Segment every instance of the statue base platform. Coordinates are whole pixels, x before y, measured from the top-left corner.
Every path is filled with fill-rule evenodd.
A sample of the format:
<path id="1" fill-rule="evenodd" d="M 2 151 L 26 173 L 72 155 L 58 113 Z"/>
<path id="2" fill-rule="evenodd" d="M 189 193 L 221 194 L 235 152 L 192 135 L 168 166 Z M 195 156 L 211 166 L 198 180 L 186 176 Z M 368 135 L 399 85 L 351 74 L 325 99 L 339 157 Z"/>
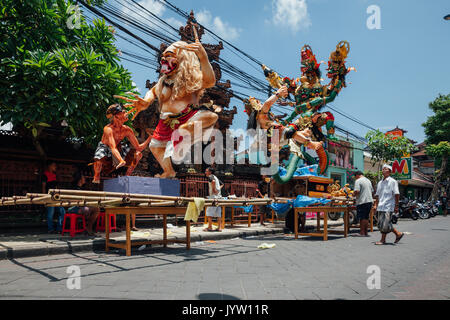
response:
<path id="1" fill-rule="evenodd" d="M 176 196 L 180 196 L 180 181 L 175 179 L 167 179 L 146 177 L 130 176 L 124 176 L 104 181 L 103 191 L 111 192 L 115 192 L 137 194 L 149 194 L 153 195 Z"/>

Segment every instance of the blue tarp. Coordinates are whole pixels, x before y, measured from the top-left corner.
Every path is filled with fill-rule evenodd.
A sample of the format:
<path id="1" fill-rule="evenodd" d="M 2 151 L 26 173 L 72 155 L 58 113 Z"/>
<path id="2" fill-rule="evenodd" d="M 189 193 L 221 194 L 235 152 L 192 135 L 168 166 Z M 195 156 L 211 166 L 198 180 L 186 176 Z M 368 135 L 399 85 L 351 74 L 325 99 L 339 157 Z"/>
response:
<path id="1" fill-rule="evenodd" d="M 318 166 L 316 163 L 315 165 L 300 167 L 295 170 L 293 177 L 306 176 L 312 176 L 325 177 L 323 176 L 322 176 L 317 173 Z M 285 168 L 281 167 L 279 167 L 279 174 L 281 177 L 285 175 L 287 171 L 286 170 Z"/>
<path id="2" fill-rule="evenodd" d="M 307 207 L 318 203 L 321 205 L 323 205 L 328 203 L 332 200 L 330 200 L 323 198 L 313 198 L 306 196 L 302 195 L 298 195 L 296 199 L 294 200 L 290 200 L 289 199 L 287 203 L 274 203 L 269 205 L 269 207 L 273 209 L 277 214 L 278 215 L 285 215 L 290 208 Z"/>
<path id="3" fill-rule="evenodd" d="M 232 206 L 235 208 L 239 208 L 244 209 L 244 212 L 247 213 L 251 213 L 253 210 L 253 205 L 248 205 L 250 206 Z"/>

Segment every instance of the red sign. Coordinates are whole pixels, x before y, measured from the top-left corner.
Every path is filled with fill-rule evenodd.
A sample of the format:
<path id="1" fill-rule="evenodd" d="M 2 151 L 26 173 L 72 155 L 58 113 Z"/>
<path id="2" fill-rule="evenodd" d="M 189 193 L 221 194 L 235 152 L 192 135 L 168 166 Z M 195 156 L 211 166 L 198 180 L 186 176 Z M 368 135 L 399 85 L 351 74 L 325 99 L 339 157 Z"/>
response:
<path id="1" fill-rule="evenodd" d="M 396 139 L 398 137 L 402 137 L 403 135 L 403 130 L 399 129 L 394 129 L 394 130 L 386 132 L 385 136 L 389 135 L 393 136 L 393 139 Z"/>

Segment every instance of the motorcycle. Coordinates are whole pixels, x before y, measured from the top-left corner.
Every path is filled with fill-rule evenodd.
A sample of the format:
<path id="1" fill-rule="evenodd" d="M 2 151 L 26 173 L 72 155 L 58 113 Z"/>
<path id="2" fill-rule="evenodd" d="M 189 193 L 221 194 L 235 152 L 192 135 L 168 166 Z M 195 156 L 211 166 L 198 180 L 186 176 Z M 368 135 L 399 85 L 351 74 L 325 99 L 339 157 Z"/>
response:
<path id="1" fill-rule="evenodd" d="M 440 201 L 438 200 L 432 203 L 431 204 L 431 208 L 430 215 L 433 217 L 439 214 Z"/>
<path id="2" fill-rule="evenodd" d="M 417 207 L 413 210 L 416 210 L 419 216 L 419 218 L 424 219 L 429 219 L 430 217 L 430 208 L 426 202 L 422 202 L 418 201 L 417 203 Z"/>
<path id="3" fill-rule="evenodd" d="M 399 210 L 398 214 L 394 214 L 393 216 L 396 222 L 397 222 L 398 218 L 410 218 L 414 220 L 418 220 L 419 216 L 417 209 L 417 201 L 407 200 L 409 199 L 404 199 L 399 201 Z"/>

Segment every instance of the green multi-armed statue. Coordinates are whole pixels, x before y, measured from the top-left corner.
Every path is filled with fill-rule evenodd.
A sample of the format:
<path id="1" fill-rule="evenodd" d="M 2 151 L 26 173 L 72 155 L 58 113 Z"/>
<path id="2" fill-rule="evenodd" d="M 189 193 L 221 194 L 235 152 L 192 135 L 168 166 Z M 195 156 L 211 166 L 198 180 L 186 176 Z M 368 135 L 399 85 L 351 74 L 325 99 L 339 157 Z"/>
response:
<path id="1" fill-rule="evenodd" d="M 319 158 L 318 169 L 318 174 L 324 174 L 328 168 L 329 160 L 328 154 L 322 145 L 327 139 L 336 141 L 333 114 L 329 112 L 320 112 L 321 108 L 336 98 L 342 88 L 346 86 L 345 77 L 353 68 L 346 68 L 345 63 L 350 48 L 348 42 L 342 40 L 331 54 L 328 62 L 327 75 L 330 80 L 329 85 L 322 85 L 320 66 L 309 45 L 304 45 L 301 51 L 301 78 L 294 80 L 287 77 L 282 78 L 275 72 L 263 65 L 264 73 L 271 87 L 278 90 L 275 98 L 269 98 L 263 106 L 258 108 L 260 104 L 254 102 L 254 98 L 250 98 L 247 107 L 251 108 L 252 113 L 249 122 L 254 118 L 261 128 L 271 130 L 278 129 L 280 134 L 280 148 L 289 143 L 293 155 L 287 166 L 287 172 L 283 177 L 277 173 L 272 177 L 279 183 L 286 183 L 292 178 L 297 168 L 300 159 L 304 158 L 308 164 L 316 164 L 315 159 L 300 149 L 302 145 L 307 148 L 315 150 Z M 295 102 L 288 104 L 294 107 L 292 114 L 284 120 L 279 119 L 270 112 L 270 107 L 278 97 L 286 97 L 289 93 L 294 95 Z M 325 124 L 327 131 L 326 137 L 322 132 L 322 128 Z M 283 87 L 287 88 L 287 94 L 279 89 Z"/>

